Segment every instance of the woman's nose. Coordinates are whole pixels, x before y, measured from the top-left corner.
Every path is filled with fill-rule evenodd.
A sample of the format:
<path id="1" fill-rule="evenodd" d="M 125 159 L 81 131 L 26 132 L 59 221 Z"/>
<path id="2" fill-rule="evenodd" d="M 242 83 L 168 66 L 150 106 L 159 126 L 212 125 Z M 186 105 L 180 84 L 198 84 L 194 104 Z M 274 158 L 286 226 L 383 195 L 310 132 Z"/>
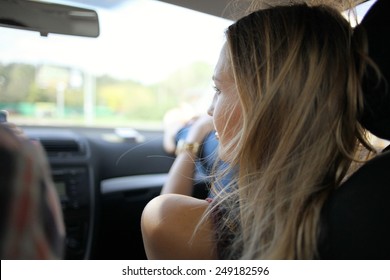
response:
<path id="1" fill-rule="evenodd" d="M 214 108 L 215 107 L 216 95 L 214 95 L 213 99 L 207 111 L 207 112 L 209 116 L 213 116 Z"/>
<path id="2" fill-rule="evenodd" d="M 207 113 L 209 116 L 213 116 L 214 106 L 215 105 L 211 104 L 208 109 L 207 112 Z"/>

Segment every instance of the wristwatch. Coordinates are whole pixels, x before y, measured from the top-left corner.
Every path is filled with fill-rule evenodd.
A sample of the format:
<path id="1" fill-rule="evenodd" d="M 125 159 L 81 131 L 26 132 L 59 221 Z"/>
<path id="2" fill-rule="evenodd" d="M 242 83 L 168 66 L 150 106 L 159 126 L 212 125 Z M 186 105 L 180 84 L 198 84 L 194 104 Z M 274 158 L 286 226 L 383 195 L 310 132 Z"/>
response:
<path id="1" fill-rule="evenodd" d="M 175 152 L 176 156 L 183 152 L 187 152 L 193 155 L 197 155 L 199 151 L 200 144 L 196 142 L 188 142 L 183 139 L 180 139 L 177 144 L 176 150 Z"/>

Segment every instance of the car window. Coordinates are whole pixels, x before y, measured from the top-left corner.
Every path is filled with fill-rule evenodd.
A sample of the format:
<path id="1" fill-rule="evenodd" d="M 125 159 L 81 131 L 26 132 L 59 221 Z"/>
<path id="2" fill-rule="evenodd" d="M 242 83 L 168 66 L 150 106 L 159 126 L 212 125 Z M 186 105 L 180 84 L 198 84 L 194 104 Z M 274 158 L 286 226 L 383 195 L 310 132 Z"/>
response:
<path id="1" fill-rule="evenodd" d="M 189 116 L 205 112 L 212 97 L 211 75 L 224 39 L 224 31 L 231 22 L 228 20 L 153 0 L 133 0 L 131 1 L 116 1 L 120 4 L 103 7 L 85 6 L 97 10 L 100 22 L 100 36 L 96 38 L 86 38 L 73 36 L 48 34 L 48 37 L 41 37 L 39 33 L 0 27 L 0 40 L 7 43 L 0 44 L 0 109 L 7 109 L 10 113 L 9 119 L 19 125 L 49 125 L 123 127 L 123 126 L 147 129 L 161 129 L 164 116 L 167 112 L 178 109 Z"/>
<path id="2" fill-rule="evenodd" d="M 342 13 L 348 19 L 352 26 L 356 26 L 356 24 L 360 23 L 360 22 L 373 4 L 377 1 L 375 0 L 368 0 L 358 5 L 353 9 L 348 10 Z"/>

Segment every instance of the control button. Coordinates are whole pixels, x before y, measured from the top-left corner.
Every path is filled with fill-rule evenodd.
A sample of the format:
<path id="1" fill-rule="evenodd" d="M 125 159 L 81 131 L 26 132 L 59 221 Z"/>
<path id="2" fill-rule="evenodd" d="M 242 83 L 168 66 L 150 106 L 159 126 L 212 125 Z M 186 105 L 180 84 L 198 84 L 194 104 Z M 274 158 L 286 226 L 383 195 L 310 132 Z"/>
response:
<path id="1" fill-rule="evenodd" d="M 73 195 L 77 195 L 77 189 L 76 188 L 72 188 L 70 189 L 70 193 L 73 197 Z"/>
<path id="2" fill-rule="evenodd" d="M 80 243 L 76 238 L 72 237 L 68 237 L 66 240 L 66 244 L 68 248 L 75 249 L 79 249 L 80 247 Z"/>
<path id="3" fill-rule="evenodd" d="M 67 205 L 67 201 L 61 201 L 61 205 L 63 210 L 66 210 L 68 203 Z"/>
<path id="4" fill-rule="evenodd" d="M 71 202 L 71 205 L 73 209 L 78 209 L 80 206 L 79 202 L 76 200 L 75 200 Z"/>

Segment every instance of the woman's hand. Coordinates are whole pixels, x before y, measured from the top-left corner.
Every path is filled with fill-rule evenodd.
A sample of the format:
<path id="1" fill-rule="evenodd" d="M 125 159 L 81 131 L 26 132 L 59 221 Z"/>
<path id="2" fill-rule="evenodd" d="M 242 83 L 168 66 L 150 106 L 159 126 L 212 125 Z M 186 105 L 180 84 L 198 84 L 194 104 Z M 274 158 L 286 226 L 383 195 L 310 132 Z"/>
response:
<path id="1" fill-rule="evenodd" d="M 212 117 L 208 115 L 204 115 L 197 118 L 197 119 L 193 120 L 187 136 L 185 141 L 192 143 L 202 143 L 205 138 L 210 132 L 214 130 L 214 127 Z"/>

